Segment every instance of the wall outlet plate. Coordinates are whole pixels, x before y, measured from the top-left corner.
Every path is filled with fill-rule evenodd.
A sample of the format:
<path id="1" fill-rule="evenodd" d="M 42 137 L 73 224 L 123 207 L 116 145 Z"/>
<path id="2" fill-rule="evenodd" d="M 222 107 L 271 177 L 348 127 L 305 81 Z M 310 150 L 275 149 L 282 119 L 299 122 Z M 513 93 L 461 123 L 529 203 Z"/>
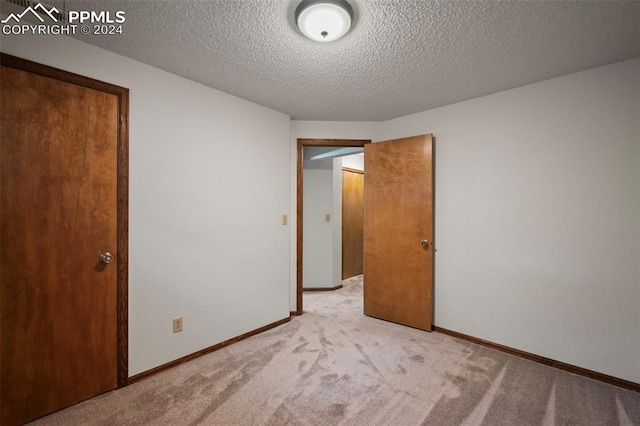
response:
<path id="1" fill-rule="evenodd" d="M 177 317 L 173 319 L 173 333 L 183 332 L 183 317 Z"/>

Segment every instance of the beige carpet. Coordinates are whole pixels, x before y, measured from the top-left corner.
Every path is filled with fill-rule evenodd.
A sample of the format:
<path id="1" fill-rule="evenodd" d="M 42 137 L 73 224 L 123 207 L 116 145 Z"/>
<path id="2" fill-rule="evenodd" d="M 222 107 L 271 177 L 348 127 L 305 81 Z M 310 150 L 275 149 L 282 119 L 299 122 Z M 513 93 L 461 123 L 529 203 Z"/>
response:
<path id="1" fill-rule="evenodd" d="M 305 314 L 284 325 L 122 389 L 95 398 L 35 422 L 39 425 L 556 425 L 640 425 L 640 394 L 535 363 L 437 333 L 429 333 L 362 316 L 362 280 L 358 277 L 346 281 L 343 289 L 332 292 L 304 293 Z"/>

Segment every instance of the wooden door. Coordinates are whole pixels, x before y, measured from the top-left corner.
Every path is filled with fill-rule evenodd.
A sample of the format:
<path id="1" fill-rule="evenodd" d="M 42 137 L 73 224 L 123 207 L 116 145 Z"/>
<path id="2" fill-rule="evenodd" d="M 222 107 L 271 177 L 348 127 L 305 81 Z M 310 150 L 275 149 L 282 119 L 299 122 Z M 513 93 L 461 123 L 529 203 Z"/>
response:
<path id="1" fill-rule="evenodd" d="M 364 172 L 355 170 L 343 169 L 342 174 L 342 278 L 343 280 L 363 273 L 363 235 L 364 213 Z"/>
<path id="2" fill-rule="evenodd" d="M 1 121 L 0 141 L 1 285 L 1 386 L 2 424 L 7 426 L 23 423 L 118 387 L 118 262 L 123 261 L 118 252 L 118 153 L 120 102 L 118 95 L 7 66 L 4 55 L 0 73 Z M 113 255 L 113 263 L 100 262 L 99 255 L 107 252 Z"/>
<path id="3" fill-rule="evenodd" d="M 364 311 L 367 315 L 430 331 L 432 326 L 433 238 L 433 216 L 432 135 L 419 136 L 365 145 L 365 171 L 364 262 Z"/>

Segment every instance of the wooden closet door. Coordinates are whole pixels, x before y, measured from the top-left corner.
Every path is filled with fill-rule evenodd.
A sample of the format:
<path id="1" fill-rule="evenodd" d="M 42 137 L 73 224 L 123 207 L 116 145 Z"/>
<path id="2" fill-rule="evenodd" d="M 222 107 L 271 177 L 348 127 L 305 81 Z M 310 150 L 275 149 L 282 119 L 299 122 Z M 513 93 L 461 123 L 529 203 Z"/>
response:
<path id="1" fill-rule="evenodd" d="M 0 74 L 1 90 L 0 178 L 1 242 L 1 397 L 3 426 L 20 424 L 118 387 L 117 325 L 117 266 L 118 262 L 117 217 L 117 149 L 119 125 L 118 97 L 112 94 L 3 65 Z"/>
<path id="2" fill-rule="evenodd" d="M 364 172 L 343 169 L 342 174 L 342 280 L 346 279 L 363 273 L 363 236 L 364 214 Z"/>
<path id="3" fill-rule="evenodd" d="M 433 220 L 432 135 L 424 135 L 365 145 L 365 205 L 364 228 L 364 313 L 371 316 L 430 331 L 432 326 L 433 248 Z"/>

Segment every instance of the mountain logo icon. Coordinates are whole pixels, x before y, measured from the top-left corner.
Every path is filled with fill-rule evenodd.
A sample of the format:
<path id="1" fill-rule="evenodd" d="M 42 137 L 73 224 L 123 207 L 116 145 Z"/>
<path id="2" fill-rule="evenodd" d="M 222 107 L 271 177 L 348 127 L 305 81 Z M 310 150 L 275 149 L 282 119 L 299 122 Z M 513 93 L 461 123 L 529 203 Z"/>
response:
<path id="1" fill-rule="evenodd" d="M 29 6 L 21 13 L 17 14 L 13 13 L 9 14 L 6 18 L 0 21 L 2 24 L 6 24 L 13 20 L 15 23 L 19 23 L 25 15 L 30 14 L 42 23 L 46 22 L 43 16 L 47 16 L 54 22 L 58 21 L 56 17 L 60 13 L 58 9 L 54 7 L 50 9 L 40 3 L 33 7 Z"/>

